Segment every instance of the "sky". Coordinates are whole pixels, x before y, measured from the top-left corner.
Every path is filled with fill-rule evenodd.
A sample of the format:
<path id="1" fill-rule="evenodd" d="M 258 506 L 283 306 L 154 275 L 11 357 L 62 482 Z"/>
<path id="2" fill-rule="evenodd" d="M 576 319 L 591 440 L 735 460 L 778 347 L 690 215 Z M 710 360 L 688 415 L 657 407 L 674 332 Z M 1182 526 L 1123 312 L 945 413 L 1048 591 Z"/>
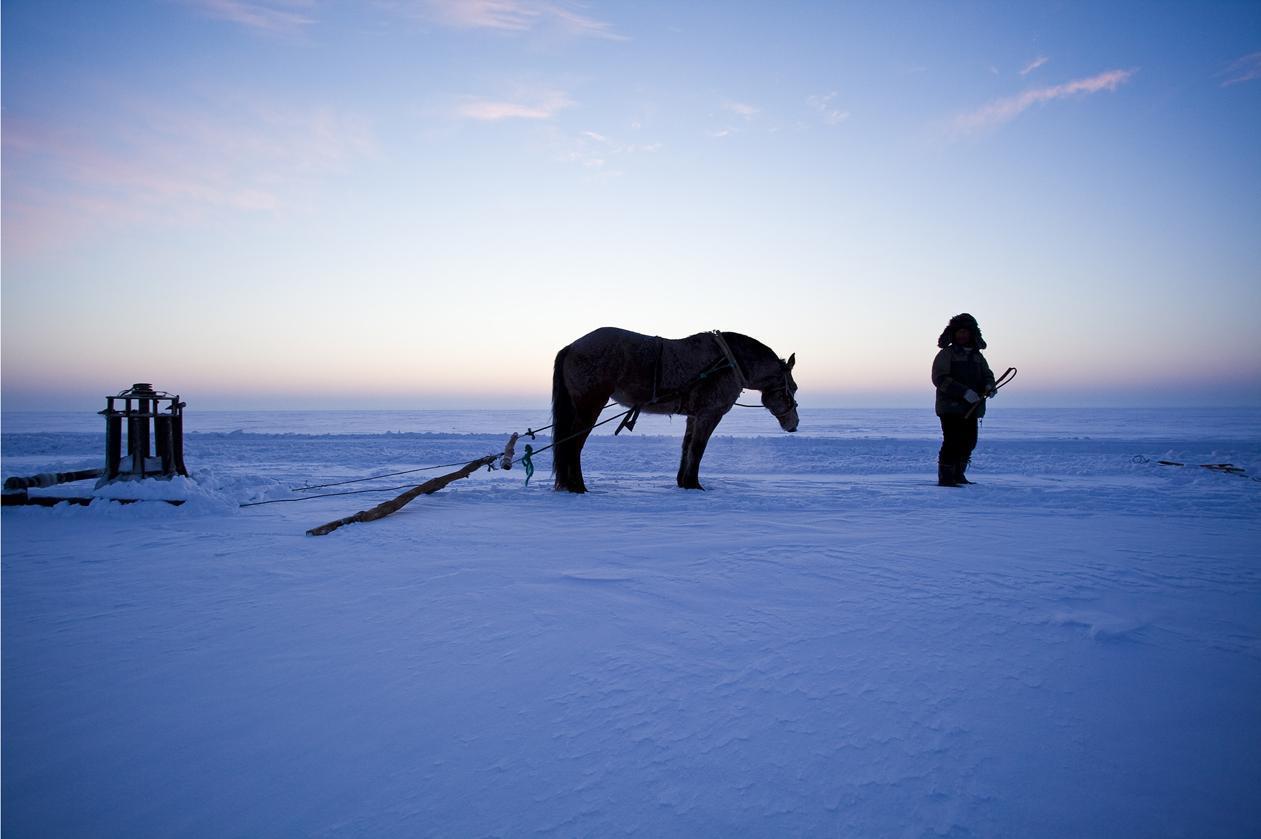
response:
<path id="1" fill-rule="evenodd" d="M 716 328 L 753 335 L 785 357 L 794 352 L 802 407 L 931 406 L 929 371 L 938 335 L 951 315 L 966 310 L 979 318 L 993 368 L 1021 370 L 1005 395 L 1010 405 L 1261 405 L 1261 3 L 928 3 L 568 2 L 564 0 L 169 0 L 99 3 L 8 0 L 2 5 L 2 408 L 6 410 L 99 410 L 105 397 L 141 380 L 184 396 L 190 409 L 546 407 L 555 351 L 605 324 L 673 338 Z"/>

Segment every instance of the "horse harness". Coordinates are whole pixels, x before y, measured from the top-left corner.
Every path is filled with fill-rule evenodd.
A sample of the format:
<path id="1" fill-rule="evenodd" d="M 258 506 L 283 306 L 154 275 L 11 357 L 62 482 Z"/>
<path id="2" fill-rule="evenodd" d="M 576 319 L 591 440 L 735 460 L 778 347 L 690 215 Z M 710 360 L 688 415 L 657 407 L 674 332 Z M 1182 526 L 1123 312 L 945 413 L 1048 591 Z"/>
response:
<path id="1" fill-rule="evenodd" d="M 737 378 L 742 390 L 748 387 L 746 378 L 735 357 L 720 330 L 712 330 L 712 334 L 731 368 L 735 371 Z"/>
<path id="2" fill-rule="evenodd" d="M 748 388 L 748 384 L 743 372 L 719 329 L 711 331 L 732 369 L 734 369 L 742 389 Z M 790 405 L 787 409 L 778 413 L 763 405 L 778 421 L 797 408 L 798 404 L 793 395 L 789 382 L 789 375 L 786 367 L 784 373 L 784 380 L 782 389 Z"/>
<path id="3" fill-rule="evenodd" d="M 697 386 L 707 377 L 726 369 L 732 369 L 742 390 L 747 389 L 749 385 L 743 370 L 719 329 L 710 332 L 714 338 L 724 357 L 700 373 L 696 380 L 687 389 L 671 395 L 677 396 Z M 659 388 L 664 339 L 658 336 L 656 340 L 656 357 L 653 381 L 653 396 L 646 404 L 655 404 L 665 397 L 659 394 Z M 782 389 L 791 405 L 779 414 L 767 408 L 778 421 L 798 407 L 789 384 L 788 372 L 785 368 Z M 622 420 L 614 432 L 615 437 L 624 429 L 633 431 L 643 406 L 638 404 L 632 408 Z"/>

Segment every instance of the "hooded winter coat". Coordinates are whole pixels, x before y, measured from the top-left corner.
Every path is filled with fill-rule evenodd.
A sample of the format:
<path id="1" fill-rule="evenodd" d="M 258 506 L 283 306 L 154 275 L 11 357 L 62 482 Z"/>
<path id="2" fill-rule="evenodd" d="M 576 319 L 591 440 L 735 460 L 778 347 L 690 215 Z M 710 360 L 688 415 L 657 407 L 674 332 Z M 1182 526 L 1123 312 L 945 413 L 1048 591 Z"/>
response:
<path id="1" fill-rule="evenodd" d="M 976 405 L 972 416 L 979 418 L 985 415 L 985 400 L 980 397 L 992 390 L 996 380 L 981 350 L 987 346 L 973 317 L 963 314 L 952 319 L 938 340 L 940 349 L 932 364 L 932 381 L 936 391 L 936 413 L 939 417 L 952 415 L 963 416 Z M 966 327 L 972 331 L 974 346 L 959 346 L 953 343 L 953 336 L 960 327 Z"/>

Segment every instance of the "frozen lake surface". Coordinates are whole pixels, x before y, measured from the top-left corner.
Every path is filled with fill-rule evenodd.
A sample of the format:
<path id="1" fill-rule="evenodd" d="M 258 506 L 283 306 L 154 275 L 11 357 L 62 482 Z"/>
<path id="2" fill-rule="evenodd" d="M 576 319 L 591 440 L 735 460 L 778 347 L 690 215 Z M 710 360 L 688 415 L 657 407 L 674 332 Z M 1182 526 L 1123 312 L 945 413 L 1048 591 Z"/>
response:
<path id="1" fill-rule="evenodd" d="M 410 433 L 470 434 L 500 435 L 548 425 L 548 410 L 402 411 L 197 411 L 189 408 L 184 422 L 188 433 L 233 433 L 328 435 Z M 1261 435 L 1261 409 L 1005 409 L 1000 396 L 993 409 L 1000 412 L 1000 421 L 990 420 L 986 434 L 1009 438 L 1030 437 L 1046 439 L 1115 438 L 1140 440 L 1153 438 L 1255 440 Z M 850 438 L 937 439 L 941 429 L 931 409 L 801 409 L 801 437 Z M 6 433 L 57 432 L 103 433 L 104 420 L 92 412 L 12 412 L 3 414 L 0 428 Z M 774 419 L 762 409 L 734 408 L 719 427 L 719 436 L 773 436 L 781 433 Z M 685 420 L 681 417 L 665 417 L 643 414 L 636 428 L 638 436 L 682 436 Z M 747 393 L 743 403 L 755 403 L 757 394 Z"/>
<path id="2" fill-rule="evenodd" d="M 703 494 L 673 487 L 683 420 L 643 417 L 634 434 L 593 436 L 586 453 L 588 496 L 551 492 L 546 453 L 528 487 L 520 470 L 480 472 L 381 521 L 308 538 L 305 529 L 368 507 L 399 491 L 294 501 L 293 487 L 469 460 L 502 448 L 507 432 L 548 423 L 545 415 L 522 411 L 189 413 L 185 456 L 193 478 L 127 488 L 131 495 L 179 497 L 188 503 L 3 510 L 3 827 L 6 835 L 355 836 L 1243 836 L 1261 823 L 1261 489 L 1261 413 L 1254 411 L 1007 410 L 998 401 L 985 421 L 971 474 L 979 485 L 951 490 L 935 487 L 936 421 L 929 411 L 802 411 L 802 432 L 783 435 L 765 411 L 738 410 L 721 425 L 702 466 Z M 103 420 L 91 414 L 4 414 L 4 476 L 99 466 Z M 324 491 L 403 485 L 435 473 L 418 473 Z M 1234 463 L 1243 476 L 1199 468 L 1200 463 Z M 90 483 L 43 492 L 89 493 Z"/>

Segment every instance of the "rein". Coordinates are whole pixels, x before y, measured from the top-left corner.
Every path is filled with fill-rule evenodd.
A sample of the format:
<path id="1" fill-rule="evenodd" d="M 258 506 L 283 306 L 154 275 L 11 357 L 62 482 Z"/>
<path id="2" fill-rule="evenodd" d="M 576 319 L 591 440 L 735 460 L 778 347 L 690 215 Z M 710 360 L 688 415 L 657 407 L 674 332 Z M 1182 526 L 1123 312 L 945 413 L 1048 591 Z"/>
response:
<path id="1" fill-rule="evenodd" d="M 1015 377 L 1018 371 L 1016 367 L 1009 367 L 998 379 L 988 395 L 992 395 L 1005 385 L 1011 382 Z"/>
<path id="2" fill-rule="evenodd" d="M 1015 377 L 1018 371 L 1016 367 L 1009 367 L 997 380 L 995 384 L 987 393 L 983 395 L 982 399 L 972 406 L 964 416 L 964 420 L 970 418 L 980 404 L 985 400 L 994 396 L 1000 388 L 1011 382 Z"/>

